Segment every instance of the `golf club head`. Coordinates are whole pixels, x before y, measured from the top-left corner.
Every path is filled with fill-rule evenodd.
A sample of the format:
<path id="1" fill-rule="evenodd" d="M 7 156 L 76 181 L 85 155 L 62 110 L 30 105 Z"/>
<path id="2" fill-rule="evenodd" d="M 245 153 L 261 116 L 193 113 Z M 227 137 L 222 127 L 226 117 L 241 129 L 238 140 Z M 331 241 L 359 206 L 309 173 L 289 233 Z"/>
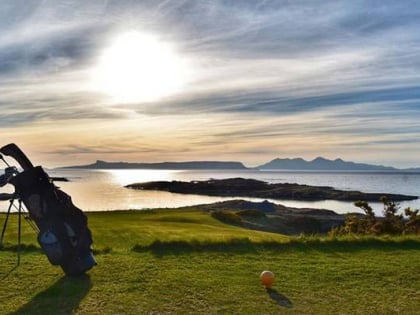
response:
<path id="1" fill-rule="evenodd" d="M 0 148 L 0 152 L 7 156 L 10 156 L 16 160 L 23 169 L 24 170 L 28 170 L 33 168 L 33 164 L 30 161 L 17 145 L 13 143 L 10 143 Z"/>

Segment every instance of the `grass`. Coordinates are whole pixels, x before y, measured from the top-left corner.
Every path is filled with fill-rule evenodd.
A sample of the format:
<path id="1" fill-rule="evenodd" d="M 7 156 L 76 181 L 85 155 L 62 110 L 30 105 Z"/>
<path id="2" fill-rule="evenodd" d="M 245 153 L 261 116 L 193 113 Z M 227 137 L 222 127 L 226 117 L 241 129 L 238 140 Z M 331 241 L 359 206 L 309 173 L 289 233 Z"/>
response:
<path id="1" fill-rule="evenodd" d="M 0 314 L 417 314 L 420 303 L 420 239 L 416 237 L 360 238 L 356 237 L 328 238 L 302 236 L 293 238 L 271 233 L 247 230 L 221 223 L 204 211 L 185 210 L 158 210 L 139 212 L 132 211 L 89 213 L 89 224 L 93 232 L 95 249 L 98 265 L 83 278 L 64 278 L 61 269 L 50 265 L 36 244 L 36 236 L 25 223 L 22 236 L 25 247 L 19 268 L 14 268 L 16 261 L 16 216 L 12 217 L 6 238 L 8 242 L 0 254 Z M 272 270 L 276 275 L 276 282 L 272 290 L 266 290 L 260 285 L 259 274 L 264 270 Z M 5 214 L 0 214 L 1 223 Z"/>

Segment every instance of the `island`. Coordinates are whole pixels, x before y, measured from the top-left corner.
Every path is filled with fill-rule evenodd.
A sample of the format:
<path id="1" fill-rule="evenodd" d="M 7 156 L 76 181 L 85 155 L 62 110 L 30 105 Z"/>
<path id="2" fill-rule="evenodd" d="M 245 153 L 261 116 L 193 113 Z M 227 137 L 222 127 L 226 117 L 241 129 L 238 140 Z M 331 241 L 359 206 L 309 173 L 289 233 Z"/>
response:
<path id="1" fill-rule="evenodd" d="M 317 157 L 311 161 L 307 161 L 301 158 L 296 158 L 292 159 L 288 158 L 283 159 L 277 158 L 265 164 L 258 166 L 257 169 L 264 170 L 277 170 L 318 171 L 362 171 L 385 172 L 392 172 L 405 171 L 402 169 L 397 169 L 397 168 L 380 165 L 376 165 L 361 163 L 357 163 L 349 161 L 345 161 L 339 158 L 332 160 L 327 159 L 322 157 Z M 413 168 L 412 171 L 416 171 Z"/>
<path id="2" fill-rule="evenodd" d="M 209 169 L 216 170 L 224 169 L 237 170 L 247 170 L 248 168 L 244 166 L 241 162 L 227 161 L 197 161 L 175 162 L 146 163 L 115 162 L 110 162 L 99 160 L 98 159 L 95 163 L 86 165 L 71 166 L 61 167 L 64 169 L 148 169 L 181 170 L 205 170 Z"/>
<path id="3" fill-rule="evenodd" d="M 267 163 L 254 167 L 247 167 L 242 162 L 234 161 L 198 161 L 158 162 L 154 163 L 136 162 L 114 162 L 99 160 L 90 164 L 58 167 L 61 169 L 146 169 L 179 170 L 255 170 L 267 171 L 271 170 L 323 172 L 376 172 L 397 173 L 401 172 L 406 173 L 416 173 L 420 172 L 420 168 L 413 168 L 401 169 L 387 166 L 350 162 L 352 161 L 345 161 L 340 158 L 334 160 L 330 160 L 322 157 L 318 157 L 310 161 L 299 158 L 277 158 Z"/>
<path id="4" fill-rule="evenodd" d="M 271 184 L 260 180 L 240 178 L 230 178 L 228 179 L 213 179 L 202 181 L 192 181 L 188 182 L 180 181 L 156 181 L 130 184 L 125 186 L 127 188 L 143 190 L 154 190 L 185 194 L 195 194 L 212 196 L 235 197 L 252 197 L 268 199 L 283 199 L 309 201 L 331 200 L 348 201 L 352 202 L 360 200 L 371 202 L 379 202 L 382 196 L 386 196 L 389 200 L 396 201 L 414 200 L 419 196 L 383 193 L 365 193 L 358 191 L 347 191 L 339 190 L 326 186 L 313 186 L 290 183 L 279 183 Z"/>

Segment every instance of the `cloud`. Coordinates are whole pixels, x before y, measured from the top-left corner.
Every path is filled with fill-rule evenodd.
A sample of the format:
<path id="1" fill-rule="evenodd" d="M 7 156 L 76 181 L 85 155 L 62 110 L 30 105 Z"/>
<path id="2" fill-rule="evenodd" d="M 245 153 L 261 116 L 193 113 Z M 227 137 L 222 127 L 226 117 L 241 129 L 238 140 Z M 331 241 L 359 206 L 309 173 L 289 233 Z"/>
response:
<path id="1" fill-rule="evenodd" d="M 416 109 L 420 100 L 420 88 L 417 86 L 406 86 L 402 87 L 378 88 L 366 88 L 362 90 L 349 91 L 340 93 L 323 91 L 326 94 L 311 95 L 307 96 L 291 95 L 282 95 L 281 91 L 276 91 L 273 89 L 264 91 L 223 91 L 218 93 L 210 92 L 209 94 L 196 97 L 163 102 L 159 106 L 153 105 L 131 106 L 127 107 L 144 114 L 156 115 L 165 114 L 178 114 L 181 110 L 190 113 L 263 113 L 270 115 L 286 115 L 294 113 L 306 112 L 310 112 L 325 108 L 335 108 L 365 104 L 372 104 L 376 103 L 383 104 L 383 107 L 390 108 L 395 107 L 396 111 L 400 111 L 400 115 L 404 115 L 410 110 Z M 357 117 L 362 112 L 372 114 L 369 109 L 359 106 L 360 112 L 352 114 Z"/>
<path id="2" fill-rule="evenodd" d="M 156 150 L 152 148 L 128 148 L 121 146 L 116 146 L 112 147 L 106 146 L 88 146 L 72 145 L 64 146 L 57 150 L 53 150 L 44 152 L 42 153 L 61 155 L 78 155 L 82 154 L 95 155 L 99 156 L 105 154 L 119 155 L 122 154 L 137 154 L 147 152 L 151 152 L 156 153 Z"/>
<path id="3" fill-rule="evenodd" d="M 58 76 L 50 76 L 47 78 L 40 77 L 35 83 L 34 80 L 22 80 L 17 84 L 14 82 L 4 84 L 0 86 L 0 93 L 2 96 L 0 100 L 0 127 L 18 126 L 40 122 L 67 120 L 72 120 L 76 123 L 81 120 L 104 119 L 120 119 L 126 117 L 129 113 L 121 109 L 115 109 L 101 102 L 98 98 L 96 94 L 85 91 L 77 91 L 68 86 L 69 83 Z"/>
<path id="4" fill-rule="evenodd" d="M 192 154 L 201 158 L 219 152 L 218 158 L 233 156 L 253 161 L 274 157 L 280 152 L 310 157 L 321 153 L 349 157 L 360 154 L 369 159 L 374 159 L 373 153 L 366 153 L 367 148 L 401 159 L 396 152 L 408 152 L 418 157 L 420 131 L 418 126 L 420 95 L 420 5 L 415 1 L 250 1 L 60 1 L 10 1 L 0 2 L 0 127 L 3 135 L 15 138 L 34 147 L 41 154 L 93 157 L 97 155 L 122 156 L 133 159 L 140 152 L 145 159 L 182 158 Z M 177 49 L 191 64 L 194 71 L 188 86 L 177 94 L 153 103 L 117 104 L 89 88 L 89 77 L 98 57 L 117 33 L 132 29 L 152 34 L 175 45 Z"/>

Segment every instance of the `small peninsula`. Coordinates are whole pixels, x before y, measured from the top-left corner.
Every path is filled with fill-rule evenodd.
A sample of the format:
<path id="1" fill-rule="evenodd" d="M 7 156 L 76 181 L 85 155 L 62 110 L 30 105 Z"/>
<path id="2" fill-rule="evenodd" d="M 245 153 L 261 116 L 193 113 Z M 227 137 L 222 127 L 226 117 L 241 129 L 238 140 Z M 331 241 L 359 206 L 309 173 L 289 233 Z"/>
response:
<path id="1" fill-rule="evenodd" d="M 345 191 L 339 190 L 326 186 L 314 186 L 286 183 L 271 184 L 266 182 L 253 179 L 234 178 L 228 179 L 214 179 L 202 181 L 193 181 L 189 182 L 177 181 L 156 181 L 130 184 L 124 187 L 133 189 L 146 190 L 154 190 L 185 194 L 194 194 L 214 196 L 220 196 L 251 197 L 271 199 L 284 199 L 308 201 L 331 200 L 348 201 L 352 202 L 360 200 L 378 202 L 382 196 L 386 196 L 390 200 L 396 201 L 413 200 L 418 198 L 417 196 L 383 193 L 365 193 L 357 191 Z"/>

